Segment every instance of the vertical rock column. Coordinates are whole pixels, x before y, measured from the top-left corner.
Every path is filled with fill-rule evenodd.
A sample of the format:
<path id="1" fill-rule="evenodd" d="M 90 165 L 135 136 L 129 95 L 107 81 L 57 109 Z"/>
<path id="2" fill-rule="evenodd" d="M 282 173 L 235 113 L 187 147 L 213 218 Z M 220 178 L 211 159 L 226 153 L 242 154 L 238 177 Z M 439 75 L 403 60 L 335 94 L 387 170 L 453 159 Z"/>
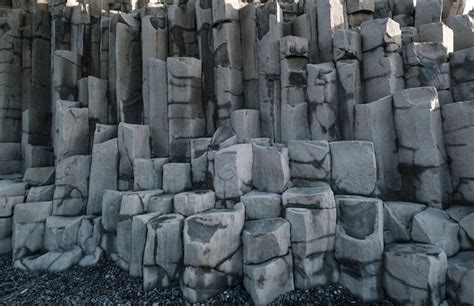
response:
<path id="1" fill-rule="evenodd" d="M 143 86 L 142 90 L 143 94 L 143 124 L 150 124 L 150 105 L 155 97 L 150 96 L 154 90 L 152 87 L 158 82 L 166 83 L 166 79 L 164 80 L 160 79 L 159 81 L 155 79 L 156 75 L 150 75 L 150 59 L 158 59 L 162 61 L 165 61 L 168 55 L 168 34 L 166 14 L 160 8 L 160 12 L 155 15 L 148 15 L 141 18 L 141 33 L 142 55 L 142 74 Z"/>
<path id="2" fill-rule="evenodd" d="M 185 299 L 192 303 L 200 302 L 216 295 L 225 290 L 238 284 L 242 277 L 242 249 L 241 234 L 245 219 L 245 209 L 243 203 L 238 203 L 233 209 L 219 210 L 212 210 L 190 216 L 185 220 L 183 233 L 184 253 L 184 271 L 180 280 L 180 287 Z"/>
<path id="3" fill-rule="evenodd" d="M 358 27 L 364 21 L 369 20 L 373 18 L 373 14 L 375 10 L 375 5 L 374 0 L 349 0 L 345 1 L 347 16 L 347 21 L 349 26 L 354 27 Z"/>
<path id="4" fill-rule="evenodd" d="M 459 102 L 465 101 L 474 100 L 474 78 L 472 74 L 472 70 L 474 66 L 474 47 L 454 52 L 451 56 L 450 60 L 452 77 L 452 88 L 454 101 Z"/>
<path id="5" fill-rule="evenodd" d="M 116 25 L 116 32 L 115 47 L 116 83 L 115 87 L 118 117 L 120 122 L 139 124 L 142 122 L 143 105 L 142 96 L 142 66 L 141 53 L 140 30 L 140 23 L 136 16 L 132 14 L 120 14 L 120 18 Z"/>
<path id="6" fill-rule="evenodd" d="M 166 61 L 153 58 L 149 60 L 149 74 L 148 78 L 150 83 L 149 91 L 149 115 L 151 138 L 152 156 L 164 157 L 169 156 L 169 140 L 168 105 L 168 96 L 167 65 Z"/>
<path id="7" fill-rule="evenodd" d="M 212 6 L 213 20 L 213 35 L 214 69 L 215 81 L 214 86 L 217 103 L 217 126 L 231 127 L 230 117 L 232 111 L 243 107 L 243 87 L 241 42 L 240 21 L 239 11 L 240 3 L 238 0 L 213 0 Z"/>
<path id="8" fill-rule="evenodd" d="M 364 94 L 364 102 L 371 102 L 384 97 L 404 88 L 404 80 L 403 61 L 401 55 L 399 54 L 401 46 L 401 32 L 399 24 L 390 18 L 380 18 L 361 23 L 361 27 L 363 58 L 363 70 L 362 74 L 364 86 L 363 92 Z"/>
<path id="9" fill-rule="evenodd" d="M 384 243 L 383 242 L 383 203 L 379 199 L 354 196 L 336 196 L 337 216 L 335 251 L 336 260 L 340 265 L 340 283 L 352 292 L 360 297 L 366 302 L 380 300 L 383 296 L 382 282 L 383 262 L 382 262 Z"/>
<path id="10" fill-rule="evenodd" d="M 409 88 L 429 86 L 433 86 L 437 89 L 439 101 L 441 105 L 447 104 L 452 102 L 450 71 L 450 65 L 448 62 L 449 51 L 442 43 L 430 42 L 417 43 L 415 42 L 404 46 L 405 79 L 406 87 Z"/>
<path id="11" fill-rule="evenodd" d="M 310 138 L 310 133 L 308 121 L 308 101 L 306 88 L 307 84 L 307 75 L 306 71 L 308 50 L 308 43 L 307 39 L 294 36 L 286 36 L 280 40 L 280 66 L 281 70 L 280 74 L 281 80 L 281 121 L 285 123 L 285 128 L 281 128 L 281 143 L 287 143 L 291 140 L 300 140 Z"/>
<path id="12" fill-rule="evenodd" d="M 337 71 L 332 61 L 325 63 L 307 65 L 308 76 L 307 81 L 307 89 L 309 105 L 309 123 L 311 134 L 311 139 L 316 140 L 339 140 L 339 132 L 338 115 L 339 109 L 337 91 Z"/>
<path id="13" fill-rule="evenodd" d="M 21 98 L 22 50 L 22 36 L 21 32 L 22 22 L 22 10 L 5 9 L 0 10 L 1 17 L 0 20 L 0 56 L 2 59 L 0 65 L 0 156 L 0 162 L 9 164 L 9 167 L 0 167 L 0 174 L 20 173 L 22 170 L 21 143 L 21 118 L 22 102 Z M 11 155 L 1 153 L 13 145 L 19 148 Z"/>
<path id="14" fill-rule="evenodd" d="M 201 137 L 205 135 L 205 122 L 202 101 L 202 61 L 197 59 L 188 57 L 170 57 L 167 61 L 168 99 L 169 139 L 169 155 L 172 161 L 182 161 L 189 160 L 190 154 L 189 140 L 193 138 Z"/>
<path id="15" fill-rule="evenodd" d="M 359 140 L 371 141 L 374 144 L 375 156 L 377 164 L 377 193 L 381 194 L 383 198 L 390 197 L 397 197 L 401 189 L 401 176 L 399 170 L 399 164 L 397 138 L 395 127 L 393 109 L 393 100 L 391 96 L 388 96 L 373 102 L 357 105 L 355 109 L 355 138 Z"/>
<path id="16" fill-rule="evenodd" d="M 213 34 L 212 26 L 213 24 L 212 5 L 212 1 L 206 0 L 197 0 L 195 4 L 196 13 L 197 35 L 199 51 L 199 57 L 202 61 L 203 93 L 203 103 L 206 122 L 206 135 L 212 135 L 216 128 L 216 103 L 214 95 L 214 57 Z"/>
<path id="17" fill-rule="evenodd" d="M 198 57 L 199 55 L 197 40 L 196 21 L 195 0 L 184 0 L 179 2 L 179 4 L 174 4 L 168 7 L 167 13 L 169 34 L 169 56 L 190 57 Z"/>
<path id="18" fill-rule="evenodd" d="M 317 24 L 318 36 L 318 44 L 319 58 L 320 62 L 324 62 L 331 61 L 333 57 L 333 40 L 334 32 L 338 29 L 346 27 L 344 8 L 344 2 L 340 0 L 325 0 L 319 1 L 316 1 Z"/>
<path id="19" fill-rule="evenodd" d="M 362 103 L 362 85 L 361 76 L 362 46 L 362 39 L 360 33 L 354 30 L 339 29 L 334 32 L 333 47 L 333 59 L 335 62 L 337 72 L 338 84 L 338 91 L 337 96 L 339 103 L 339 119 L 340 135 L 343 140 L 354 140 L 355 106 Z"/>
<path id="20" fill-rule="evenodd" d="M 281 9 L 278 2 L 268 2 L 257 8 L 257 50 L 259 70 L 259 106 L 261 119 L 260 122 L 261 136 L 270 138 L 276 142 L 281 141 L 281 113 L 281 89 L 280 70 L 279 41 L 283 36 L 283 31 L 282 24 L 283 18 Z"/>
<path id="21" fill-rule="evenodd" d="M 453 201 L 465 204 L 474 204 L 474 164 L 472 160 L 474 145 L 473 141 L 474 125 L 472 118 L 474 114 L 474 101 L 469 101 L 465 102 L 458 102 L 442 106 L 444 138 L 446 149 L 450 162 L 451 178 L 453 189 Z"/>
<path id="22" fill-rule="evenodd" d="M 290 248 L 290 224 L 284 219 L 278 218 L 247 221 L 242 234 L 243 246 L 243 256 L 244 286 L 249 293 L 254 303 L 258 305 L 269 304 L 278 296 L 294 289 L 292 258 Z"/>
<path id="23" fill-rule="evenodd" d="M 259 89 L 258 91 L 259 77 L 258 61 L 257 50 L 257 4 L 253 3 L 249 3 L 240 9 L 240 19 L 242 51 L 243 92 L 244 91 L 245 108 L 252 109 L 259 109 Z"/>
<path id="24" fill-rule="evenodd" d="M 27 32 L 32 33 L 29 39 L 30 47 L 29 52 L 25 52 L 26 43 L 24 39 L 23 48 L 23 71 L 22 94 L 23 113 L 22 114 L 22 127 L 23 133 L 22 138 L 23 152 L 23 156 L 27 155 L 25 151 L 28 143 L 35 146 L 51 146 L 51 114 L 52 110 L 51 101 L 51 28 L 50 14 L 45 7 L 38 7 L 35 11 L 31 12 L 30 18 L 32 19 Z"/>
<path id="25" fill-rule="evenodd" d="M 308 0 L 304 2 L 304 14 L 297 17 L 293 20 L 293 35 L 306 38 L 308 41 L 308 63 L 315 64 L 319 62 L 318 39 L 318 32 L 316 6 L 316 0 Z"/>
<path id="26" fill-rule="evenodd" d="M 436 89 L 432 87 L 421 87 L 399 91 L 393 95 L 395 125 L 399 146 L 399 160 L 402 177 L 402 190 L 407 200 L 427 204 L 438 207 L 448 203 L 451 189 L 450 178 L 443 138 L 443 131 L 441 115 Z"/>
<path id="27" fill-rule="evenodd" d="M 321 182 L 314 187 L 292 188 L 286 191 L 282 196 L 283 208 L 286 208 L 285 212 L 286 218 L 289 222 L 291 226 L 291 243 L 293 259 L 295 283 L 296 288 L 305 290 L 313 287 L 326 285 L 339 282 L 339 270 L 334 258 L 334 247 L 336 231 L 336 209 L 334 195 L 328 184 Z"/>

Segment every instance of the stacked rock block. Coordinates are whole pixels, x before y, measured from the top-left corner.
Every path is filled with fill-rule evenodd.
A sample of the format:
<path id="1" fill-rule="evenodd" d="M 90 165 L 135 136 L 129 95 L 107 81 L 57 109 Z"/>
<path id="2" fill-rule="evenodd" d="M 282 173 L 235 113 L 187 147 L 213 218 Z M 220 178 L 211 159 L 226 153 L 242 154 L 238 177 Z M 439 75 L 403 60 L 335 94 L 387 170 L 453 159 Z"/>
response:
<path id="1" fill-rule="evenodd" d="M 137 1 L 58 1 L 47 5 L 13 1 L 0 3 L 1 58 L 0 137 L 0 253 L 12 253 L 14 267 L 26 270 L 63 271 L 75 265 L 92 266 L 106 256 L 131 275 L 142 279 L 144 289 L 179 286 L 187 302 L 198 303 L 241 283 L 256 304 L 267 304 L 288 291 L 340 283 L 367 303 L 388 297 L 401 304 L 472 303 L 474 261 L 473 122 L 473 15 L 462 15 L 463 1 L 418 0 L 415 7 L 411 1 L 241 1 L 237 0 Z"/>

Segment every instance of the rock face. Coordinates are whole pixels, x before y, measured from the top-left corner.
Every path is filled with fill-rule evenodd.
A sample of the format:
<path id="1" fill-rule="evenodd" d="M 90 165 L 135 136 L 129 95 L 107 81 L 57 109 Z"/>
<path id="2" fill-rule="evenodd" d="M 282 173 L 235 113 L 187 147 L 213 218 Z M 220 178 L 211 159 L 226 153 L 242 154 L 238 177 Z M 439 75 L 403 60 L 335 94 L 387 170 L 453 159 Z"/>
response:
<path id="1" fill-rule="evenodd" d="M 382 260 L 384 247 L 383 240 L 383 205 L 381 201 L 377 199 L 354 196 L 336 196 L 337 220 L 335 247 L 335 256 L 340 265 L 340 283 L 347 287 L 350 291 L 359 296 L 365 301 L 378 300 L 383 296 L 382 281 L 383 264 Z"/>
<path id="2" fill-rule="evenodd" d="M 438 305 L 443 302 L 446 296 L 446 273 L 448 266 L 446 255 L 441 248 L 432 245 L 418 244 L 394 244 L 387 247 L 384 253 L 384 268 L 383 285 L 386 293 L 389 297 L 402 304 L 422 304 L 429 303 L 433 305 Z M 416 274 L 410 273 L 414 270 L 418 271 Z M 408 279 L 406 275 L 412 275 Z"/>
<path id="3" fill-rule="evenodd" d="M 187 303 L 208 303 L 207 299 L 242 283 L 255 305 L 270 304 L 280 295 L 295 289 L 311 292 L 312 288 L 338 283 L 344 285 L 364 302 L 380 302 L 384 296 L 399 304 L 472 304 L 472 252 L 474 248 L 474 10 L 463 0 L 55 0 L 0 0 L 0 254 L 11 253 L 14 267 L 28 271 L 62 271 L 74 266 L 89 267 L 98 264 L 104 256 L 129 274 L 142 280 L 144 289 L 179 286 Z"/>

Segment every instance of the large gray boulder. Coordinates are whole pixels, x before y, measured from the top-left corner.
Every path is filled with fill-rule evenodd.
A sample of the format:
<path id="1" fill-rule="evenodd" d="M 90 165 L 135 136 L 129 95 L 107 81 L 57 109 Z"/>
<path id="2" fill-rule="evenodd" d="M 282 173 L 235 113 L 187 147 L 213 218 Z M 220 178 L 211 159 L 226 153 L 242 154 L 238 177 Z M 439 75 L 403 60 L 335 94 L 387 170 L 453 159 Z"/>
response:
<path id="1" fill-rule="evenodd" d="M 387 247 L 384 253 L 384 271 L 383 284 L 386 294 L 392 299 L 401 304 L 420 305 L 439 305 L 445 300 L 446 292 L 446 273 L 448 265 L 446 255 L 442 249 L 437 246 L 411 243 L 409 244 L 393 244 Z"/>

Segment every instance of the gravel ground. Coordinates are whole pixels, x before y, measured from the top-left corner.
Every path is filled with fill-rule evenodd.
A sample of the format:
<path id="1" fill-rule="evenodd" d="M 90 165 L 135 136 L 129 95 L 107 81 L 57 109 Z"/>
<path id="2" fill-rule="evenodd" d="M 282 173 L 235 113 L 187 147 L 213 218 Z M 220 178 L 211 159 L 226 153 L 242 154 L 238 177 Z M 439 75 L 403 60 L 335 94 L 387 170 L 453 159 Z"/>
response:
<path id="1" fill-rule="evenodd" d="M 12 268 L 10 256 L 0 256 L 0 304 L 22 303 L 35 304 L 54 303 L 58 304 L 95 303 L 156 303 L 170 305 L 179 305 L 186 304 L 178 288 L 162 289 L 156 289 L 146 292 L 141 289 L 141 279 L 131 277 L 125 272 L 113 265 L 110 261 L 104 260 L 97 266 L 90 268 L 75 267 L 67 272 L 63 273 L 55 273 L 41 272 L 35 273 L 16 270 Z M 361 301 L 341 285 L 332 285 L 304 291 L 297 290 L 281 296 L 272 304 L 276 305 L 301 304 L 324 305 L 350 304 L 361 305 Z M 239 286 L 231 290 L 226 291 L 209 300 L 204 304 L 215 305 L 252 305 L 250 297 L 243 287 Z M 392 305 L 387 300 L 382 305 Z"/>

